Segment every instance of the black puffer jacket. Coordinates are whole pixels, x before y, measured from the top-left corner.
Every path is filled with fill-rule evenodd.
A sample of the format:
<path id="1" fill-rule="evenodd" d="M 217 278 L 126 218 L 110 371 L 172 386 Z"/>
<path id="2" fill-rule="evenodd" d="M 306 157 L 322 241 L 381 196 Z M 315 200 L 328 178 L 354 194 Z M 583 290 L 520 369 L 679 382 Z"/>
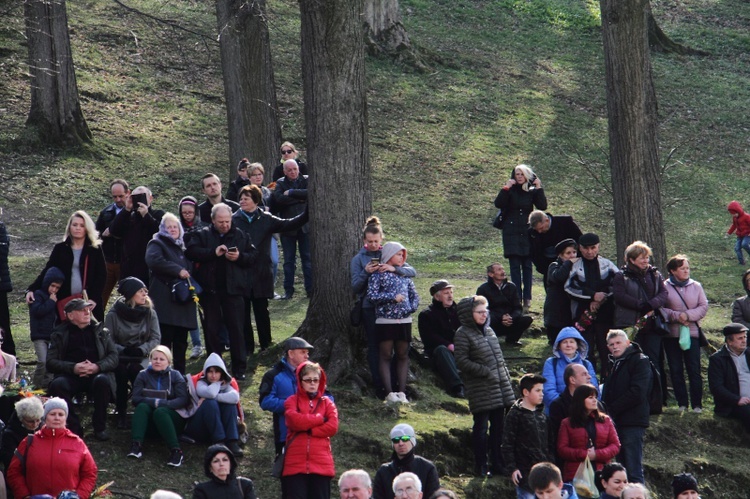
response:
<path id="1" fill-rule="evenodd" d="M 4 223 L 0 222 L 0 292 L 8 292 L 12 291 L 12 285 L 8 263 L 9 251 L 9 237 Z"/>
<path id="2" fill-rule="evenodd" d="M 546 294 L 544 306 L 544 325 L 549 328 L 570 326 L 574 323 L 571 311 L 571 304 L 570 297 L 565 290 L 565 284 L 568 279 L 573 265 L 572 261 L 564 261 L 559 258 L 550 265 L 546 275 Z"/>
<path id="3" fill-rule="evenodd" d="M 456 333 L 454 354 L 457 365 L 461 371 L 462 378 L 465 384 L 470 410 L 473 413 L 488 411 L 504 407 L 509 407 L 514 403 L 515 399 L 510 377 L 497 336 L 489 326 L 489 320 L 482 327 L 476 324 L 472 315 L 473 298 L 464 298 L 459 302 L 457 311 L 461 326 Z"/>
<path id="4" fill-rule="evenodd" d="M 611 372 L 604 385 L 602 393 L 602 401 L 606 406 L 607 411 L 617 428 L 630 426 L 641 427 L 648 427 L 650 409 L 648 400 L 652 382 L 652 373 L 648 357 L 643 354 L 640 346 L 636 343 L 632 343 L 618 359 L 614 359 L 610 356 Z"/>
<path id="5" fill-rule="evenodd" d="M 531 255 L 531 245 L 528 230 L 528 216 L 535 209 L 546 210 L 547 202 L 543 188 L 532 188 L 528 191 L 523 190 L 522 185 L 516 184 L 509 188 L 500 190 L 495 200 L 495 206 L 502 210 L 504 223 L 502 231 L 503 237 L 503 250 L 505 258 L 514 257 L 527 257 Z"/>
<path id="6" fill-rule="evenodd" d="M 531 468 L 535 463 L 552 461 L 551 443 L 552 443 L 547 417 L 544 413 L 544 406 L 540 405 L 533 411 L 523 408 L 520 398 L 511 408 L 506 417 L 503 428 L 502 455 L 508 476 L 517 469 L 521 471 L 522 476 L 520 485 L 528 489 L 527 478 Z"/>
<path id="7" fill-rule="evenodd" d="M 414 455 L 414 448 L 403 459 L 399 459 L 394 451 L 391 462 L 382 464 L 376 473 L 373 485 L 372 499 L 393 499 L 395 496 L 393 492 L 392 485 L 393 479 L 398 475 L 404 472 L 411 472 L 417 475 L 422 483 L 423 497 L 429 497 L 440 488 L 439 479 L 436 467 L 432 462 L 420 456 Z"/>

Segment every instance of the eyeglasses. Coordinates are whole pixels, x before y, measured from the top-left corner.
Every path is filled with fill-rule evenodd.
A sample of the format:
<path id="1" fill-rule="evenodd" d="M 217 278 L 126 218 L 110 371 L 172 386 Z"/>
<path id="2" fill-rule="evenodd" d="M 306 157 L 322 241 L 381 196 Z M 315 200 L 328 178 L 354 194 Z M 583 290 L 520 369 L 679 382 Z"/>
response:
<path id="1" fill-rule="evenodd" d="M 290 149 L 288 150 L 281 150 L 281 153 L 285 155 L 288 154 L 290 154 L 294 152 L 294 151 Z"/>
<path id="2" fill-rule="evenodd" d="M 395 444 L 401 442 L 407 442 L 411 440 L 411 437 L 407 435 L 402 435 L 404 436 L 391 438 L 391 441 Z"/>
<path id="3" fill-rule="evenodd" d="M 320 378 L 303 378 L 302 381 L 306 383 L 314 384 L 318 384 L 320 382 Z"/>
<path id="4" fill-rule="evenodd" d="M 418 492 L 416 488 L 411 486 L 407 486 L 409 487 L 396 489 L 395 494 L 397 496 L 403 496 L 404 494 L 408 497 L 412 495 L 414 493 Z"/>
<path id="5" fill-rule="evenodd" d="M 474 310 L 473 313 L 477 314 L 484 315 L 488 314 L 488 311 L 486 310 Z"/>

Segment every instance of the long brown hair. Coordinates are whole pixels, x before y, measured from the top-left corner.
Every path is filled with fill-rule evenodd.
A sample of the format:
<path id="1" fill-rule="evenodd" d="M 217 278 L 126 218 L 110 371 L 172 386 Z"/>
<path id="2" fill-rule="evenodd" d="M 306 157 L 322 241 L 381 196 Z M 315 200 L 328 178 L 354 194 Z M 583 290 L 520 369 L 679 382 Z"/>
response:
<path id="1" fill-rule="evenodd" d="M 599 391 L 592 385 L 586 384 L 576 388 L 573 394 L 569 414 L 572 427 L 585 427 L 588 421 L 589 415 L 585 405 L 585 400 L 592 395 L 597 396 Z M 597 408 L 590 414 L 596 422 L 604 422 L 606 415 Z"/>

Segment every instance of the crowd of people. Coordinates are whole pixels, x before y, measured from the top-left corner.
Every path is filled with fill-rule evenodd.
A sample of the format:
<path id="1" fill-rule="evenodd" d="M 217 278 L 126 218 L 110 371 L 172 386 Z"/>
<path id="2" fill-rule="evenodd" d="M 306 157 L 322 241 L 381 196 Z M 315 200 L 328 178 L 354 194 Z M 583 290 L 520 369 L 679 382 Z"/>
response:
<path id="1" fill-rule="evenodd" d="M 114 400 L 118 429 L 131 431 L 129 457 L 142 460 L 144 439 L 155 436 L 167 445 L 169 467 L 183 464 L 182 443 L 200 441 L 210 444 L 203 464 L 209 481 L 196 486 L 194 497 L 255 497 L 252 481 L 235 476 L 245 427 L 240 384 L 246 379 L 247 359 L 256 349 L 252 320 L 254 315 L 260 352 L 272 345 L 269 299 L 293 299 L 297 250 L 301 258 L 305 292 L 312 293 L 307 203 L 308 166 L 298 160 L 295 146 L 285 141 L 271 186 L 263 186 L 264 166 L 242 159 L 225 198 L 219 177 L 209 173 L 200 180 L 205 201 L 183 196 L 174 215 L 152 208 L 152 191 L 117 178 L 109 184 L 113 202 L 94 220 L 83 210 L 74 211 L 40 274 L 26 289 L 32 339 L 37 360 L 32 384 L 50 394 L 46 404 L 32 397 L 0 411 L 7 422 L 0 449 L 10 490 L 17 497 L 71 490 L 88 498 L 96 481 L 96 465 L 86 446 L 77 406 L 83 396 L 93 402 L 91 437 L 107 442 L 107 407 Z M 678 253 L 667 262 L 668 279 L 650 263 L 651 249 L 640 240 L 627 247 L 622 268 L 601 256 L 599 236 L 583 232 L 571 217 L 546 214 L 547 200 L 540 180 L 529 166 L 518 165 L 495 199 L 511 280 L 500 262 L 490 262 L 475 294 L 454 302 L 454 287 L 446 278 L 435 281 L 429 290 L 433 302 L 418 314 L 418 329 L 426 356 L 452 397 L 466 398 L 474 421 L 471 438 L 476 477 L 508 476 L 520 497 L 577 497 L 574 478 L 585 464 L 599 472 L 592 486 L 605 497 L 648 497 L 643 469 L 643 443 L 650 416 L 668 402 L 665 358 L 679 411 L 702 412 L 701 347 L 706 341 L 700 326 L 709 306 L 700 283 L 690 278 L 689 258 Z M 314 346 L 301 337 L 286 339 L 282 358 L 263 376 L 258 394 L 261 408 L 272 413 L 277 471 L 284 498 L 330 497 L 335 470 L 330 440 L 339 430 L 338 412 L 322 366 L 308 360 Z M 369 218 L 362 231 L 363 246 L 350 262 L 351 287 L 358 300 L 352 314 L 365 331 L 373 392 L 387 404 L 409 404 L 408 378 L 413 316 L 421 305 L 404 245 L 386 241 L 379 218 Z M 366 470 L 347 470 L 338 481 L 341 497 L 455 497 L 441 486 L 434 463 L 414 453 L 418 438 L 412 426 L 401 422 L 391 430 L 392 460 L 378 469 L 372 482 Z M 750 360 L 745 356 L 750 307 L 743 296 L 733 304 L 733 322 L 723 329 L 727 344 L 709 359 L 708 381 L 718 415 L 738 418 L 750 431 Z M 516 394 L 498 337 L 505 337 L 504 348 L 517 348 L 534 319 L 530 314 L 532 265 L 542 274 L 546 294 L 543 319 L 552 354 L 539 373 L 522 376 Z M 3 337 L 0 377 L 15 380 L 15 348 L 5 305 L 10 287 L 7 232 L 0 228 L 0 318 Z M 51 471 L 42 454 L 62 447 L 70 450 L 64 469 Z M 283 296 L 274 292 L 280 240 L 284 257 Z M 694 478 L 679 475 L 674 490 L 698 492 Z M 186 373 L 186 357 L 199 358 L 206 351 L 202 372 Z M 742 285 L 750 297 L 750 270 L 743 275 Z M 119 295 L 108 308 L 115 287 Z"/>

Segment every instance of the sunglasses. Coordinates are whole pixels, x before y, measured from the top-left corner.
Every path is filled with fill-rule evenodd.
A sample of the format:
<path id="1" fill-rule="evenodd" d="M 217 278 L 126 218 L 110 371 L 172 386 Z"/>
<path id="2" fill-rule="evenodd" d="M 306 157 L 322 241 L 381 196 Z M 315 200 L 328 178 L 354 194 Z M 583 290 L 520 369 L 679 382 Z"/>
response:
<path id="1" fill-rule="evenodd" d="M 402 435 L 404 436 L 391 438 L 391 439 L 394 444 L 401 442 L 407 442 L 411 440 L 411 437 L 407 435 Z"/>
<path id="2" fill-rule="evenodd" d="M 320 382 L 320 379 L 318 378 L 303 378 L 302 381 L 306 383 L 316 384 Z"/>
<path id="3" fill-rule="evenodd" d="M 294 152 L 293 150 L 281 150 L 281 153 L 284 154 L 290 154 Z"/>

